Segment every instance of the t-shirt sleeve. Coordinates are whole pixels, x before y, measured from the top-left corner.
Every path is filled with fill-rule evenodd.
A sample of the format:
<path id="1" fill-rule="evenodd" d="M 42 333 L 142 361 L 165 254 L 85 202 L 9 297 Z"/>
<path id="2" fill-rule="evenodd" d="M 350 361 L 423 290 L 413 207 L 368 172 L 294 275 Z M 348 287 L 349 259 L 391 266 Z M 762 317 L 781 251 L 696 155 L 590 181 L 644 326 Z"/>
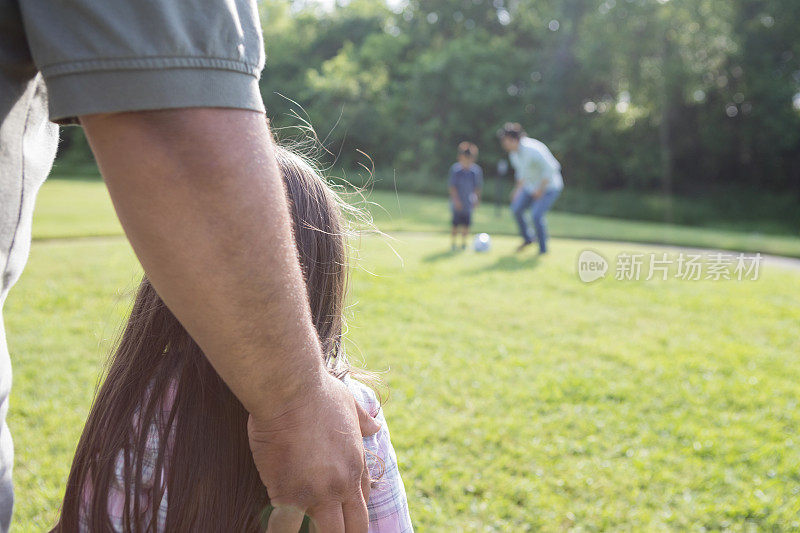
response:
<path id="1" fill-rule="evenodd" d="M 475 170 L 475 189 L 480 191 L 483 187 L 483 172 L 481 167 L 476 165 Z"/>
<path id="2" fill-rule="evenodd" d="M 24 24 L 26 40 L 36 66 L 41 72 L 47 87 L 50 119 L 61 124 L 78 123 L 77 117 L 88 114 L 198 107 L 241 108 L 263 113 L 264 108 L 258 82 L 264 65 L 265 54 L 261 24 L 256 3 L 250 0 L 209 0 L 201 2 L 175 2 L 171 0 L 130 1 L 126 0 L 73 0 L 67 1 L 27 0 L 17 3 Z"/>
<path id="3" fill-rule="evenodd" d="M 452 165 L 449 170 L 448 181 L 448 186 L 451 187 L 457 186 L 456 185 L 455 179 L 456 175 L 455 168 Z"/>

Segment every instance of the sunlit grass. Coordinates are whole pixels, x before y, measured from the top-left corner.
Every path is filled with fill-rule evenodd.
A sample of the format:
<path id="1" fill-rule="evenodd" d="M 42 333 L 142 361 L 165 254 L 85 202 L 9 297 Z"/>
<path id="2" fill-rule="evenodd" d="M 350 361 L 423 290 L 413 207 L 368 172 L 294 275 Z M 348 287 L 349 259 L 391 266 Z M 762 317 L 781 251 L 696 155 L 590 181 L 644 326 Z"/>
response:
<path id="1" fill-rule="evenodd" d="M 586 286 L 575 275 L 576 256 L 589 243 L 555 239 L 550 256 L 513 255 L 514 237 L 496 237 L 491 253 L 450 252 L 446 236 L 403 234 L 395 241 L 364 237 L 352 285 L 349 351 L 373 370 L 390 370 L 383 377 L 390 391 L 386 411 L 407 487 L 412 515 L 419 531 L 559 531 L 576 526 L 590 531 L 611 530 L 788 530 L 800 527 L 800 450 L 797 384 L 799 380 L 800 273 L 766 266 L 757 282 L 618 282 L 608 278 Z M 34 243 L 29 266 L 6 305 L 5 313 L 15 375 L 9 422 L 16 442 L 16 531 L 42 531 L 54 522 L 74 449 L 87 413 L 102 360 L 125 312 L 139 269 L 123 237 L 100 240 Z M 590 246 L 609 258 L 631 246 L 592 242 Z"/>

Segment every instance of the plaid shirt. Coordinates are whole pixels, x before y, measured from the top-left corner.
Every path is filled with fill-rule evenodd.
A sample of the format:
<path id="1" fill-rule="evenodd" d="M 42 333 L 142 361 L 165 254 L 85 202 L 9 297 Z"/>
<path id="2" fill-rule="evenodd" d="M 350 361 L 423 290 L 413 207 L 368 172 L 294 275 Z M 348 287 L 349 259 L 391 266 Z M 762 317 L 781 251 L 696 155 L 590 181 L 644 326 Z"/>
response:
<path id="1" fill-rule="evenodd" d="M 367 505 L 369 513 L 369 533 L 400 533 L 413 532 L 404 486 L 398 468 L 396 455 L 390 440 L 388 426 L 378 399 L 372 389 L 348 376 L 345 382 L 357 400 L 375 419 L 381 425 L 381 429 L 374 435 L 363 439 L 365 451 L 376 455 L 366 454 L 367 463 L 372 479 L 380 477 L 372 487 Z M 383 471 L 381 477 L 381 466 L 375 456 L 383 462 Z"/>
<path id="2" fill-rule="evenodd" d="M 377 434 L 363 439 L 367 466 L 373 479 L 379 478 L 373 485 L 367 505 L 369 513 L 369 533 L 402 533 L 413 532 L 404 486 L 398 468 L 396 455 L 390 440 L 389 430 L 379 401 L 372 389 L 348 376 L 343 380 L 358 401 L 382 426 Z M 142 489 L 138 495 L 132 493 L 130 497 L 138 497 L 143 517 L 148 523 L 154 511 L 151 501 L 154 497 L 155 469 L 159 446 L 159 433 L 157 425 L 151 424 L 143 456 L 142 475 Z M 115 476 L 108 494 L 108 515 L 115 532 L 122 532 L 125 493 L 124 474 L 124 456 L 121 450 L 116 457 Z M 159 533 L 165 531 L 168 502 L 168 494 L 164 488 L 164 495 L 156 512 Z M 91 501 L 91 487 L 87 486 L 83 495 L 84 505 L 81 514 L 81 532 L 89 532 L 85 517 Z M 162 403 L 163 414 L 167 417 L 174 401 L 175 386 Z M 167 460 L 161 473 L 162 487 L 166 484 Z M 134 423 L 135 428 L 140 422 L 137 414 Z"/>

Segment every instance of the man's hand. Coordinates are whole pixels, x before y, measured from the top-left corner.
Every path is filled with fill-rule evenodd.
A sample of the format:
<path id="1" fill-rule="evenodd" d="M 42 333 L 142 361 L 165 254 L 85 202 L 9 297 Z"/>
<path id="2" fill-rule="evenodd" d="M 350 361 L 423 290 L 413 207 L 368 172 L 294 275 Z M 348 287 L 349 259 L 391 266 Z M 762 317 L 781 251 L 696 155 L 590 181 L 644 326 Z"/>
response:
<path id="1" fill-rule="evenodd" d="M 454 200 L 454 206 L 455 210 L 459 212 L 463 211 L 463 205 L 460 200 Z"/>
<path id="2" fill-rule="evenodd" d="M 304 395 L 272 418 L 264 419 L 251 416 L 248 423 L 248 433 L 254 460 L 267 490 L 273 510 L 267 528 L 268 533 L 297 533 L 306 513 L 311 519 L 320 533 L 366 532 L 368 521 L 366 505 L 370 488 L 369 473 L 365 465 L 362 437 L 375 434 L 381 427 L 356 401 L 345 385 L 335 377 L 326 373 L 304 391 Z"/>

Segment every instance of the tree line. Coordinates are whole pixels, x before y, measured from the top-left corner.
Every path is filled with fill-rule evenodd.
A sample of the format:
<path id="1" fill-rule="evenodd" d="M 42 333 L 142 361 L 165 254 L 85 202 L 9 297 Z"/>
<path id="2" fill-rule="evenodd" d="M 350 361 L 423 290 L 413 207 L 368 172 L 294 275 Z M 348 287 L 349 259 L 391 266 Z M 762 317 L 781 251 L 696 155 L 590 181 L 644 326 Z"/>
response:
<path id="1" fill-rule="evenodd" d="M 336 0 L 334 7 L 322 8 L 319 0 L 260 0 L 259 5 L 263 23 L 267 60 L 260 85 L 270 118 L 280 137 L 308 141 L 308 126 L 313 127 L 328 153 L 322 153 L 323 165 L 333 165 L 338 173 L 356 181 L 374 167 L 376 176 L 385 176 L 381 185 L 408 190 L 443 191 L 444 175 L 455 157 L 455 146 L 465 139 L 479 144 L 481 162 L 490 177 L 502 155 L 494 133 L 506 121 L 520 122 L 530 134 L 549 145 L 563 165 L 568 189 L 644 191 L 679 195 L 736 193 L 742 200 L 754 191 L 800 200 L 800 4 L 795 0 L 389 0 Z M 64 160 L 91 160 L 88 148 L 77 128 L 65 128 L 61 149 Z"/>
<path id="2" fill-rule="evenodd" d="M 759 190 L 800 195 L 800 3 L 795 0 L 411 0 L 386 4 L 376 0 L 339 0 L 331 10 L 312 1 L 265 0 L 261 5 L 267 57 L 261 88 L 272 122 L 287 137 L 303 118 L 313 126 L 338 166 L 349 169 L 366 163 L 380 170 L 394 169 L 393 184 L 402 189 L 411 176 L 440 184 L 461 140 L 475 141 L 481 149 L 481 163 L 490 170 L 501 155 L 494 132 L 507 120 L 521 122 L 529 134 L 547 143 L 562 162 L 567 183 L 589 190 L 625 189 L 689 195 L 707 190 Z"/>

